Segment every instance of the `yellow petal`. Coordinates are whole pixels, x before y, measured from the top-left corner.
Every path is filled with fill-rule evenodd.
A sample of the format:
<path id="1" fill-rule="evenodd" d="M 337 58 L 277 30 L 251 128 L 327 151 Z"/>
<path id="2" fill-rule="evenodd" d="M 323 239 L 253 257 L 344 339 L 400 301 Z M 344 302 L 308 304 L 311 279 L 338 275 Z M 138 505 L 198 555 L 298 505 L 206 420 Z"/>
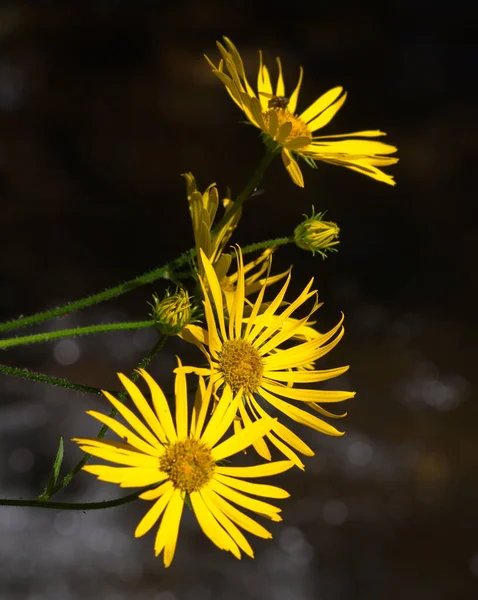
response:
<path id="1" fill-rule="evenodd" d="M 191 503 L 196 517 L 199 524 L 204 533 L 216 546 L 222 550 L 229 551 L 240 560 L 241 556 L 238 546 L 231 537 L 216 520 L 199 492 L 191 492 L 190 497 Z"/>
<path id="2" fill-rule="evenodd" d="M 243 529 L 259 537 L 266 539 L 271 539 L 272 537 L 271 533 L 251 518 L 237 509 L 208 486 L 206 489 L 208 495 L 219 509 L 230 519 L 240 526 Z"/>
<path id="3" fill-rule="evenodd" d="M 263 375 L 264 379 L 266 379 L 288 383 L 311 383 L 324 381 L 341 375 L 348 371 L 349 366 L 346 366 L 337 368 L 325 370 L 297 371 L 274 371 L 264 370 Z"/>
<path id="4" fill-rule="evenodd" d="M 176 415 L 176 429 L 179 440 L 188 437 L 188 403 L 187 392 L 186 377 L 184 372 L 181 368 L 182 364 L 178 357 L 178 368 L 176 372 L 175 383 L 175 393 Z"/>
<path id="5" fill-rule="evenodd" d="M 257 465 L 241 467 L 231 466 L 216 466 L 215 472 L 219 474 L 228 475 L 234 477 L 248 478 L 265 477 L 275 475 L 284 472 L 292 467 L 293 465 L 291 461 L 284 460 L 282 461 L 276 461 Z"/>
<path id="6" fill-rule="evenodd" d="M 327 108 L 334 102 L 335 102 L 342 92 L 343 88 L 339 86 L 329 90 L 321 96 L 298 117 L 306 123 L 308 123 Z"/>
<path id="7" fill-rule="evenodd" d="M 267 436 L 270 441 L 288 458 L 297 466 L 303 470 L 304 468 L 302 461 L 298 458 L 296 454 L 276 438 L 274 434 L 276 434 L 296 450 L 307 456 L 314 456 L 314 452 L 308 445 L 289 429 L 278 421 L 274 424 L 274 428 Z M 263 416 L 267 414 L 257 401 L 253 400 L 255 410 L 259 416 Z"/>
<path id="8" fill-rule="evenodd" d="M 355 157 L 359 158 L 374 155 L 383 155 L 392 154 L 397 151 L 397 147 L 374 140 L 348 139 L 336 141 L 313 141 L 307 149 L 307 154 L 314 158 L 314 152 L 319 159 L 321 155 L 334 154 L 340 155 L 345 158 L 349 158 Z"/>
<path id="9" fill-rule="evenodd" d="M 346 391 L 328 390 L 305 389 L 292 387 L 280 386 L 271 382 L 262 381 L 261 390 L 266 389 L 275 395 L 279 395 L 288 398 L 300 401 L 325 403 L 340 402 L 355 397 L 355 392 Z"/>
<path id="10" fill-rule="evenodd" d="M 200 253 L 206 276 L 209 289 L 212 295 L 216 309 L 218 319 L 221 333 L 223 339 L 227 339 L 224 320 L 224 307 L 222 297 L 222 293 L 219 282 L 212 266 L 208 259 L 201 250 Z"/>
<path id="11" fill-rule="evenodd" d="M 170 443 L 177 440 L 177 436 L 173 421 L 167 400 L 162 390 L 155 380 L 144 370 L 140 370 L 140 371 L 150 390 L 154 408 L 161 424 Z"/>
<path id="12" fill-rule="evenodd" d="M 103 393 L 118 412 L 139 435 L 150 445 L 160 450 L 164 447 L 161 443 L 130 409 L 126 407 L 123 403 L 119 401 L 107 391 L 103 391 Z"/>
<path id="13" fill-rule="evenodd" d="M 283 147 L 281 156 L 284 164 L 293 182 L 300 187 L 304 187 L 304 182 L 302 173 L 299 166 L 297 162 L 293 157 L 290 152 L 287 148 Z"/>
<path id="14" fill-rule="evenodd" d="M 155 414 L 139 389 L 131 380 L 119 372 L 118 376 L 123 386 L 130 396 L 145 421 L 151 428 L 158 439 L 164 444 L 167 440 L 165 433 Z"/>
<path id="15" fill-rule="evenodd" d="M 300 67 L 300 72 L 298 82 L 296 86 L 296 87 L 291 95 L 289 100 L 288 109 L 290 113 L 295 114 L 297 106 L 298 98 L 303 78 L 303 69 L 304 68 Z"/>
<path id="16" fill-rule="evenodd" d="M 263 437 L 260 437 L 254 441 L 253 445 L 258 454 L 263 457 L 267 460 L 271 460 L 271 455 L 266 443 L 265 442 Z M 250 428 L 253 422 L 249 416 L 247 411 L 243 402 L 239 403 L 239 411 L 242 423 L 243 426 L 246 430 Z"/>
<path id="17" fill-rule="evenodd" d="M 289 135 L 292 129 L 292 124 L 290 121 L 286 121 L 288 122 L 282 124 L 277 134 L 275 139 L 278 144 L 283 144 Z"/>
<path id="18" fill-rule="evenodd" d="M 112 462 L 126 466 L 137 467 L 148 469 L 153 469 L 158 468 L 158 458 L 153 456 L 137 452 L 126 453 L 124 452 L 119 452 L 107 446 L 102 447 L 80 444 L 80 448 L 85 452 L 99 458 Z"/>
<path id="19" fill-rule="evenodd" d="M 212 515 L 239 547 L 242 550 L 253 559 L 254 555 L 253 550 L 245 537 L 236 526 L 220 509 L 215 502 L 211 492 L 207 488 L 203 488 L 200 493 L 205 505 L 208 507 Z"/>
<path id="20" fill-rule="evenodd" d="M 158 521 L 172 497 L 174 490 L 172 484 L 169 482 L 168 488 L 164 490 L 162 495 L 146 513 L 136 528 L 134 535 L 137 538 L 146 534 L 155 524 Z"/>
<path id="21" fill-rule="evenodd" d="M 274 419 L 269 418 L 265 418 L 257 421 L 239 433 L 232 436 L 214 448 L 211 453 L 216 462 L 237 453 L 251 445 L 253 442 L 262 437 L 271 429 L 274 423 Z"/>
<path id="22" fill-rule="evenodd" d="M 96 411 L 87 411 L 87 413 L 105 425 L 129 444 L 141 452 L 156 457 L 162 454 L 162 450 L 152 446 L 143 440 L 131 431 L 125 426 L 114 419 Z"/>
<path id="23" fill-rule="evenodd" d="M 276 58 L 278 69 L 278 77 L 276 89 L 276 96 L 281 97 L 285 96 L 285 88 L 284 84 L 282 68 L 281 61 L 279 57 Z"/>
<path id="24" fill-rule="evenodd" d="M 340 436 L 344 434 L 341 432 L 321 419 L 319 419 L 313 415 L 289 403 L 280 400 L 265 390 L 261 390 L 261 395 L 273 406 L 293 420 L 316 430 L 327 435 L 336 436 Z"/>
<path id="25" fill-rule="evenodd" d="M 263 63 L 262 51 L 259 51 L 259 59 L 260 61 L 258 73 L 257 88 L 262 110 L 266 111 L 268 107 L 268 101 L 266 97 L 261 95 L 264 93 L 271 95 L 273 91 L 272 88 L 269 72 L 267 68 Z"/>
<path id="26" fill-rule="evenodd" d="M 195 400 L 192 413 L 191 422 L 191 437 L 198 439 L 200 438 L 205 421 L 210 402 L 211 392 L 211 382 L 207 389 L 203 377 L 199 377 L 198 384 L 195 395 Z"/>
<path id="27" fill-rule="evenodd" d="M 167 506 L 156 537 L 155 546 L 155 551 L 156 557 L 164 547 L 164 563 L 165 567 L 169 567 L 173 559 L 177 542 L 179 528 L 184 502 L 180 490 L 175 489 Z"/>
<path id="28" fill-rule="evenodd" d="M 216 472 L 215 476 L 215 480 L 220 482 L 234 489 L 250 494 L 263 497 L 282 499 L 290 497 L 289 493 L 282 489 L 277 487 L 263 484 L 259 484 L 246 481 L 232 477 L 222 475 Z"/>
<path id="29" fill-rule="evenodd" d="M 145 500 L 156 500 L 159 498 L 171 489 L 173 489 L 173 485 L 170 480 L 166 480 L 163 484 L 153 489 L 144 492 L 140 494 L 139 498 Z"/>
<path id="30" fill-rule="evenodd" d="M 250 318 L 252 321 L 253 317 L 257 324 L 255 325 L 252 330 L 246 338 L 248 342 L 252 343 L 263 329 L 266 326 L 268 326 L 268 319 L 272 316 L 282 303 L 283 300 L 291 279 L 290 272 L 287 278 L 281 289 L 272 302 L 268 306 L 266 310 L 262 313 L 259 322 L 257 323 L 256 316 L 256 310 L 253 310 L 253 312 Z M 257 300 L 254 308 L 255 309 L 257 306 Z"/>
<path id="31" fill-rule="evenodd" d="M 249 497 L 223 484 L 215 479 L 212 479 L 209 484 L 208 487 L 225 498 L 244 508 L 263 515 L 274 521 L 281 521 L 281 517 L 277 514 L 282 510 L 266 502 Z"/>
<path id="32" fill-rule="evenodd" d="M 83 470 L 97 476 L 98 480 L 118 484 L 121 488 L 134 487 L 143 487 L 151 485 L 155 483 L 159 483 L 165 479 L 167 475 L 162 473 L 156 468 L 119 467 L 113 467 L 102 465 L 85 465 Z"/>
<path id="33" fill-rule="evenodd" d="M 238 274 L 238 279 L 230 314 L 229 327 L 229 333 L 230 339 L 240 338 L 242 333 L 242 324 L 244 312 L 245 285 L 244 280 L 244 267 L 242 253 L 239 247 L 236 250 L 236 255 Z"/>
<path id="34" fill-rule="evenodd" d="M 220 440 L 231 425 L 236 415 L 238 406 L 241 399 L 240 393 L 234 397 L 230 387 L 226 386 L 223 391 L 218 403 L 215 408 L 214 412 L 201 438 L 201 440 L 211 448 Z"/>
<path id="35" fill-rule="evenodd" d="M 309 130 L 313 132 L 327 125 L 334 117 L 343 105 L 347 96 L 346 92 L 345 94 L 330 106 L 323 111 L 320 115 L 311 121 L 308 125 Z"/>

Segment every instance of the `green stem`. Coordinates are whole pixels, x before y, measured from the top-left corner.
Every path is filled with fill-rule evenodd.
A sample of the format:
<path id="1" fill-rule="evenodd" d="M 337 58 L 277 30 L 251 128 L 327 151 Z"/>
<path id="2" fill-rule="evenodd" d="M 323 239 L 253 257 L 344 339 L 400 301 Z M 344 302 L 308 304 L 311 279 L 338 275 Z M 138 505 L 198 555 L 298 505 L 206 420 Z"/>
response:
<path id="1" fill-rule="evenodd" d="M 133 381 L 137 380 L 139 376 L 137 370 L 146 368 L 151 362 L 155 356 L 164 346 L 168 337 L 169 336 L 161 336 L 158 341 L 152 349 L 138 364 L 136 368 L 131 374 L 129 378 Z M 67 487 L 75 476 L 88 461 L 91 455 L 85 453 L 79 462 L 75 466 L 53 489 L 50 495 L 50 498 L 62 489 Z M 105 435 L 109 428 L 105 425 L 103 425 L 98 434 L 96 439 L 102 439 Z M 117 399 L 122 402 L 124 402 L 127 396 L 127 391 L 122 391 L 117 395 Z M 117 410 L 113 408 L 108 415 L 111 418 L 115 418 L 117 414 Z"/>
<path id="2" fill-rule="evenodd" d="M 12 367 L 2 364 L 0 364 L 0 373 L 7 375 L 16 376 L 23 379 L 52 385 L 84 394 L 89 393 L 101 396 L 102 394 L 102 390 L 96 387 L 72 383 L 67 380 L 68 379 L 51 377 L 42 373 L 34 372 L 24 369 Z M 115 392 L 110 392 L 114 394 Z"/>
<path id="3" fill-rule="evenodd" d="M 30 500 L 0 499 L 0 506 L 31 507 L 59 510 L 96 510 L 110 508 L 131 502 L 137 499 L 139 495 L 150 489 L 157 486 L 158 484 L 152 485 L 122 497 L 107 501 L 100 502 L 82 503 L 50 502 L 52 501 Z"/>
<path id="4" fill-rule="evenodd" d="M 136 277 L 123 283 L 88 297 L 68 303 L 62 306 L 26 317 L 21 317 L 15 320 L 0 324 L 0 332 L 12 330 L 23 327 L 40 323 L 47 320 L 64 315 L 119 296 L 142 286 L 162 278 L 166 279 L 170 279 L 172 274 L 175 270 L 188 262 L 194 250 L 190 250 L 173 261 L 163 266 Z"/>
<path id="5" fill-rule="evenodd" d="M 227 212 L 213 229 L 211 233 L 213 235 L 222 229 L 221 228 L 229 222 L 237 211 L 241 209 L 245 201 L 251 196 L 263 177 L 264 173 L 273 160 L 278 155 L 277 151 L 267 147 L 266 152 L 263 158 L 249 181 L 240 193 L 234 203 L 231 209 Z"/>
<path id="6" fill-rule="evenodd" d="M 153 327 L 155 324 L 154 320 L 129 322 L 117 323 L 113 323 L 88 326 L 68 329 L 17 337 L 4 340 L 0 340 L 0 349 L 10 347 L 45 341 L 49 341 L 60 338 L 91 334 L 94 333 L 121 330 L 127 330 Z"/>
<path id="7" fill-rule="evenodd" d="M 251 244 L 242 248 L 242 253 L 243 255 L 260 250 L 263 250 L 270 247 L 283 245 L 291 243 L 295 243 L 293 235 L 288 237 L 282 237 Z"/>

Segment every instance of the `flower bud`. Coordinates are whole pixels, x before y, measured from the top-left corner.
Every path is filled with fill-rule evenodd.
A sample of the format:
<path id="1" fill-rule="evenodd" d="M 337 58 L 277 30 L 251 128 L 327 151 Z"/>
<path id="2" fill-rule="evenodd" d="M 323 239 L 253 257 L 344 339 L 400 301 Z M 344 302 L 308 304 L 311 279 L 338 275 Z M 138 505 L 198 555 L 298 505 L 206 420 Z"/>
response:
<path id="1" fill-rule="evenodd" d="M 155 295 L 153 295 L 154 304 L 151 304 L 152 310 L 151 316 L 155 321 L 162 334 L 173 336 L 181 332 L 186 325 L 191 322 L 194 311 L 187 291 L 182 288 L 178 288 L 174 294 L 170 294 L 169 289 L 166 293 L 165 297 L 161 300 Z"/>
<path id="2" fill-rule="evenodd" d="M 338 236 L 340 230 L 336 223 L 322 220 L 325 213 L 320 213 L 314 214 L 314 208 L 312 214 L 307 219 L 297 226 L 294 232 L 294 239 L 297 246 L 305 250 L 311 251 L 314 255 L 316 251 L 325 259 L 327 251 L 336 251 L 335 245 L 339 244 Z"/>

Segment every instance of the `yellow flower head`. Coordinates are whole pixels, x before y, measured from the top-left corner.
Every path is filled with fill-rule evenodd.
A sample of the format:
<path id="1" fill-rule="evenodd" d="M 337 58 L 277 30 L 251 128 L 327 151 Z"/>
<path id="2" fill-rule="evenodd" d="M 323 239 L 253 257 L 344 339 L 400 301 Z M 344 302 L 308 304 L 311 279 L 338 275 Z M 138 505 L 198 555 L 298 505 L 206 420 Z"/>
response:
<path id="1" fill-rule="evenodd" d="M 217 43 L 222 58 L 217 66 L 206 56 L 215 74 L 225 86 L 232 99 L 246 115 L 247 119 L 264 133 L 269 144 L 276 148 L 281 148 L 283 162 L 293 181 L 299 186 L 304 187 L 303 176 L 295 157 L 302 157 L 313 166 L 315 160 L 343 166 L 391 185 L 395 185 L 393 177 L 386 174 L 379 168 L 396 163 L 398 159 L 387 156 L 397 151 L 396 147 L 376 141 L 356 138 L 369 138 L 387 135 L 379 130 L 369 130 L 346 134 L 339 134 L 327 136 L 318 136 L 313 134 L 329 123 L 345 102 L 346 96 L 342 87 L 333 88 L 318 98 L 313 104 L 300 114 L 296 114 L 299 93 L 303 77 L 303 69 L 301 68 L 298 82 L 292 93 L 287 98 L 282 72 L 281 61 L 277 57 L 278 71 L 278 79 L 274 90 L 267 65 L 263 64 L 262 53 L 259 53 L 259 66 L 257 84 L 257 94 L 247 80 L 243 63 L 238 50 L 230 40 L 224 37 L 224 45 Z"/>
<path id="2" fill-rule="evenodd" d="M 154 486 L 140 495 L 141 499 L 155 502 L 135 529 L 135 537 L 143 536 L 159 521 L 154 547 L 156 556 L 164 550 L 164 565 L 170 566 L 174 556 L 183 508 L 186 501 L 190 504 L 201 528 L 216 546 L 240 558 L 242 551 L 253 558 L 252 548 L 238 527 L 262 538 L 272 538 L 271 534 L 253 519 L 236 508 L 232 503 L 274 521 L 280 521 L 279 508 L 249 495 L 276 499 L 289 497 L 288 493 L 277 487 L 245 481 L 244 478 L 255 478 L 282 473 L 293 465 L 290 461 L 283 461 L 243 467 L 223 466 L 220 462 L 243 450 L 270 430 L 274 420 L 268 417 L 259 420 L 249 427 L 223 440 L 236 414 L 240 397 L 227 390 L 217 404 L 209 421 L 211 390 L 200 377 L 192 413 L 189 421 L 186 375 L 180 363 L 175 380 L 175 419 L 171 413 L 166 397 L 154 379 L 144 370 L 139 371 L 149 388 L 152 400 L 152 407 L 136 385 L 121 373 L 119 378 L 132 400 L 139 416 L 107 392 L 103 393 L 126 422 L 126 426 L 107 416 L 95 411 L 86 412 L 115 432 L 123 442 L 90 438 L 74 438 L 83 451 L 116 465 L 87 465 L 82 469 L 95 475 L 99 480 L 114 483 L 124 488 Z"/>
<path id="3" fill-rule="evenodd" d="M 222 256 L 222 252 L 238 223 L 241 215 L 241 210 L 236 211 L 230 220 L 217 231 L 213 231 L 213 226 L 219 204 L 219 196 L 215 183 L 211 184 L 203 193 L 199 192 L 194 176 L 190 173 L 185 173 L 184 176 L 186 180 L 187 194 L 191 216 L 196 249 L 198 257 L 200 248 L 218 270 L 227 270 L 231 260 L 226 255 Z M 226 215 L 235 203 L 229 198 L 223 198 L 222 202 Z M 203 275 L 203 269 L 199 260 L 199 273 Z"/>
<path id="4" fill-rule="evenodd" d="M 161 332 L 165 335 L 176 335 L 192 320 L 194 311 L 188 292 L 184 288 L 179 288 L 176 293 L 171 295 L 168 291 L 163 299 L 160 301 L 157 295 L 153 295 L 154 305 L 151 305 L 153 309 L 152 316 Z"/>
<path id="5" fill-rule="evenodd" d="M 242 392 L 243 401 L 239 405 L 239 417 L 234 424 L 237 431 L 242 427 L 247 431 L 252 422 L 267 415 L 267 409 L 276 410 L 293 420 L 326 434 L 338 436 L 342 433 L 323 420 L 295 405 L 302 404 L 328 417 L 336 416 L 323 409 L 319 403 L 339 402 L 354 397 L 354 392 L 312 389 L 310 385 L 341 375 L 348 370 L 348 366 L 325 370 L 310 369 L 311 365 L 335 347 L 343 335 L 342 319 L 333 329 L 326 333 L 309 334 L 310 317 L 320 305 L 315 303 L 307 316 L 301 319 L 290 318 L 292 314 L 309 299 L 316 296 L 316 292 L 311 290 L 313 279 L 294 302 L 284 305 L 283 301 L 291 279 L 290 274 L 275 299 L 264 307 L 263 300 L 266 284 L 262 286 L 251 309 L 246 305 L 244 269 L 241 250 L 237 249 L 238 281 L 232 300 L 225 303 L 218 279 L 208 259 L 204 255 L 205 281 L 201 281 L 204 292 L 204 308 L 207 328 L 189 324 L 180 335 L 185 340 L 196 344 L 209 359 L 209 368 L 186 367 L 191 371 L 210 377 L 217 392 L 231 390 L 231 394 Z M 266 438 L 301 469 L 303 465 L 294 450 L 309 456 L 315 454 L 301 439 L 280 422 L 276 422 Z M 271 455 L 265 439 L 258 439 L 252 444 L 260 455 L 270 460 Z M 306 388 L 297 386 L 306 383 Z"/>
<path id="6" fill-rule="evenodd" d="M 338 236 L 340 230 L 336 223 L 321 220 L 325 213 L 314 214 L 314 208 L 312 215 L 296 227 L 294 233 L 295 244 L 302 249 L 310 251 L 314 254 L 318 251 L 325 259 L 327 251 L 336 251 L 334 247 L 339 243 Z"/>

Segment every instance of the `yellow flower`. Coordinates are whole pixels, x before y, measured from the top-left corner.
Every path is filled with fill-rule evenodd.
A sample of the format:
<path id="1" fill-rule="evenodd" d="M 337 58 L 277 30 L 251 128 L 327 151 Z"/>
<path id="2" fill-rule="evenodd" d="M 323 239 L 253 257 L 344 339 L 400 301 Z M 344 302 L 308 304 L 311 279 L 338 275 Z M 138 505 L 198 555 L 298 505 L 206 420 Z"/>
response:
<path id="1" fill-rule="evenodd" d="M 216 405 L 212 417 L 207 421 L 211 396 L 211 386 L 207 387 L 200 376 L 189 426 L 186 372 L 179 362 L 175 383 L 175 420 L 171 414 L 167 400 L 158 384 L 145 370 L 139 371 L 148 385 L 152 400 L 152 408 L 135 384 L 121 373 L 119 377 L 139 413 L 140 417 L 107 392 L 102 392 L 128 424 L 129 428 L 109 417 L 95 411 L 86 412 L 115 432 L 124 441 L 120 442 L 91 438 L 74 438 L 84 452 L 121 466 L 87 465 L 82 469 L 97 476 L 99 480 L 118 484 L 123 487 L 157 486 L 141 494 L 139 498 L 155 502 L 135 529 L 135 537 L 143 536 L 160 520 L 155 542 L 156 557 L 164 550 L 164 565 L 170 566 L 174 556 L 182 513 L 185 501 L 191 506 L 202 530 L 216 546 L 241 559 L 241 551 L 253 557 L 252 547 L 237 526 L 261 538 L 272 538 L 271 534 L 262 526 L 231 504 L 235 504 L 275 521 L 280 521 L 279 508 L 249 495 L 272 498 L 285 498 L 290 495 L 278 487 L 246 481 L 242 478 L 257 478 L 281 473 L 292 467 L 292 462 L 283 461 L 243 467 L 223 466 L 219 462 L 241 451 L 269 431 L 274 421 L 270 417 L 261 419 L 246 429 L 221 441 L 235 417 L 240 397 L 227 390 Z"/>
<path id="2" fill-rule="evenodd" d="M 299 166 L 294 156 L 302 157 L 312 166 L 316 160 L 343 166 L 388 184 L 395 185 L 393 177 L 384 173 L 378 168 L 396 163 L 399 159 L 387 156 L 397 151 L 396 147 L 376 141 L 364 139 L 338 139 L 341 138 L 369 138 L 387 135 L 379 130 L 369 130 L 346 134 L 339 134 L 327 136 L 317 136 L 313 134 L 328 124 L 345 102 L 346 96 L 342 87 L 336 87 L 326 92 L 300 115 L 296 114 L 299 93 L 303 77 L 303 69 L 301 68 L 298 82 L 290 97 L 286 97 L 281 62 L 277 59 L 279 73 L 274 92 L 268 67 L 263 64 L 262 53 L 258 53 L 260 58 L 256 94 L 247 79 L 241 57 L 237 49 L 229 39 L 224 37 L 224 45 L 217 43 L 222 58 L 217 66 L 206 56 L 215 74 L 225 86 L 232 99 L 245 114 L 249 121 L 263 132 L 272 148 L 281 148 L 283 162 L 293 181 L 299 186 L 304 187 L 303 177 Z"/>
<path id="3" fill-rule="evenodd" d="M 338 376 L 348 371 L 348 366 L 325 370 L 304 370 L 335 347 L 343 335 L 342 320 L 329 332 L 312 336 L 307 329 L 310 317 L 319 306 L 316 302 L 307 316 L 301 319 L 289 319 L 292 314 L 309 299 L 317 295 L 311 289 L 313 278 L 296 300 L 283 308 L 283 300 L 290 281 L 290 274 L 279 293 L 263 312 L 263 297 L 267 285 L 262 286 L 251 311 L 246 311 L 244 269 L 241 252 L 238 248 L 238 283 L 232 301 L 225 304 L 218 279 L 208 259 L 202 255 L 206 280 L 201 282 L 204 292 L 204 306 L 207 328 L 189 324 L 180 335 L 185 340 L 196 344 L 209 359 L 209 368 L 186 367 L 191 371 L 211 378 L 216 391 L 231 390 L 234 395 L 242 391 L 243 401 L 239 405 L 239 417 L 234 424 L 237 432 L 242 426 L 247 431 L 253 421 L 265 416 L 269 408 L 275 409 L 291 419 L 328 435 L 343 435 L 338 430 L 319 418 L 296 406 L 293 402 L 309 405 L 315 411 L 330 417 L 336 416 L 323 409 L 319 403 L 339 402 L 354 397 L 354 392 L 311 389 L 311 384 Z M 315 454 L 302 440 L 282 423 L 276 422 L 266 438 L 301 469 L 303 464 L 291 448 L 309 456 Z M 270 460 L 272 456 L 264 439 L 258 439 L 252 444 L 260 455 Z M 299 388 L 296 384 L 307 384 L 307 388 Z"/>
<path id="4" fill-rule="evenodd" d="M 219 197 L 216 185 L 212 184 L 201 194 L 198 189 L 194 176 L 190 173 L 185 173 L 188 200 L 192 222 L 196 249 L 198 257 L 200 248 L 219 272 L 228 270 L 230 263 L 230 257 L 221 254 L 224 248 L 237 225 L 241 215 L 241 210 L 236 211 L 230 220 L 217 231 L 213 231 L 213 225 L 219 204 Z M 222 202 L 226 215 L 235 203 L 229 198 L 223 198 Z M 199 261 L 199 273 L 203 275 L 202 266 Z"/>
<path id="5" fill-rule="evenodd" d="M 211 184 L 203 194 L 199 193 L 194 176 L 190 173 L 184 173 L 187 189 L 187 194 L 192 221 L 200 276 L 204 278 L 204 271 L 200 258 L 200 248 L 210 261 L 214 268 L 223 290 L 226 294 L 234 289 L 238 272 L 228 275 L 233 258 L 231 254 L 223 252 L 225 247 L 236 227 L 241 216 L 241 210 L 236 211 L 230 220 L 214 232 L 213 225 L 219 203 L 218 191 L 215 184 Z M 251 273 L 246 281 L 246 296 L 253 294 L 257 290 L 260 276 L 264 274 L 268 267 L 268 259 L 277 247 L 267 249 L 257 258 L 249 262 L 244 269 L 247 273 L 259 267 L 255 273 Z M 234 207 L 234 203 L 229 197 L 222 200 L 226 215 Z M 286 276 L 287 272 L 268 278 L 268 285 L 271 285 Z"/>

